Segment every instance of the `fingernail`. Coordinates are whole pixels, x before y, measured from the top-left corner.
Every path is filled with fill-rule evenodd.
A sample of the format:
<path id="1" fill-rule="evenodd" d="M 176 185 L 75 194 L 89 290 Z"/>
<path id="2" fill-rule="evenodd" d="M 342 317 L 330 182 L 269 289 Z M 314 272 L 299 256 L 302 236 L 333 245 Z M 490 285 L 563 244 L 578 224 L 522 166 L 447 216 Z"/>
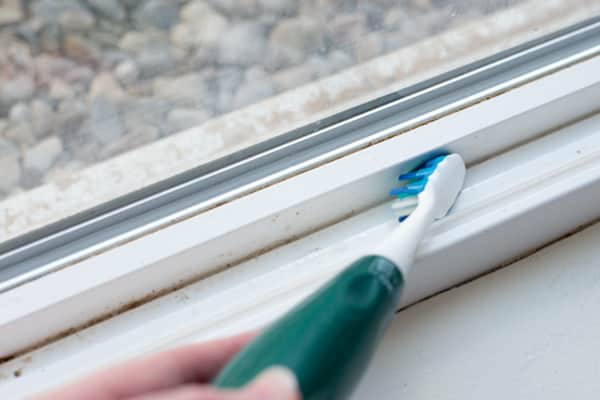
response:
<path id="1" fill-rule="evenodd" d="M 253 383 L 252 386 L 267 389 L 270 394 L 275 398 L 290 399 L 296 399 L 298 396 L 298 384 L 295 375 L 287 368 L 279 366 L 275 366 L 265 371 L 258 376 Z"/>

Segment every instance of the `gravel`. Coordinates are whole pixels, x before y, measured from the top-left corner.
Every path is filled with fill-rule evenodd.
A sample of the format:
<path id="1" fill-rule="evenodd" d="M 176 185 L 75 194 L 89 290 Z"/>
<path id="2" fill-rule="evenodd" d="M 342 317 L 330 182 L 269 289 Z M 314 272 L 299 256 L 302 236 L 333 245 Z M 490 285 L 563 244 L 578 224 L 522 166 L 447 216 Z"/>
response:
<path id="1" fill-rule="evenodd" d="M 297 64 L 303 61 L 310 54 L 320 50 L 325 46 L 325 34 L 320 23 L 308 17 L 287 18 L 278 23 L 271 33 L 269 40 L 269 44 L 277 61 L 285 65 Z"/>
<path id="2" fill-rule="evenodd" d="M 22 7 L 19 0 L 4 0 L 0 5 L 0 26 L 8 25 L 19 22 L 24 16 Z"/>
<path id="3" fill-rule="evenodd" d="M 178 131 L 184 130 L 201 124 L 211 118 L 211 114 L 209 111 L 198 109 L 175 108 L 170 111 L 167 116 L 167 122 Z"/>
<path id="4" fill-rule="evenodd" d="M 118 0 L 86 0 L 91 9 L 101 16 L 101 17 L 105 17 L 111 20 L 119 21 L 123 21 L 127 16 L 125 8 Z"/>
<path id="5" fill-rule="evenodd" d="M 32 97 L 35 92 L 35 84 L 32 76 L 20 74 L 7 81 L 2 82 L 0 89 L 0 108 L 6 112 L 16 103 L 27 100 Z"/>
<path id="6" fill-rule="evenodd" d="M 19 184 L 21 176 L 21 169 L 19 160 L 20 154 L 16 146 L 7 140 L 0 138 L 0 169 L 2 172 L 2 179 L 0 179 L 0 193 L 2 192 L 7 193 Z"/>
<path id="7" fill-rule="evenodd" d="M 26 171 L 31 174 L 40 175 L 42 174 L 55 163 L 62 154 L 63 148 L 61 139 L 55 136 L 53 136 L 43 140 L 32 147 L 26 150 L 23 156 L 23 166 Z"/>
<path id="8" fill-rule="evenodd" d="M 2 0 L 0 4 L 0 171 L 0 199 L 89 165 L 202 123 L 215 116 L 240 108 L 331 74 L 448 28 L 454 19 L 449 17 L 454 11 L 446 1 L 428 0 L 201 0 Z M 468 15 L 480 15 L 490 11 L 484 3 L 473 2 Z"/>
<path id="9" fill-rule="evenodd" d="M 256 21 L 249 21 L 233 25 L 232 28 L 225 32 L 222 38 L 219 42 L 219 60 L 221 64 L 228 65 L 235 65 L 248 66 L 260 63 L 265 57 L 268 49 L 267 40 L 267 31 L 266 26 Z"/>

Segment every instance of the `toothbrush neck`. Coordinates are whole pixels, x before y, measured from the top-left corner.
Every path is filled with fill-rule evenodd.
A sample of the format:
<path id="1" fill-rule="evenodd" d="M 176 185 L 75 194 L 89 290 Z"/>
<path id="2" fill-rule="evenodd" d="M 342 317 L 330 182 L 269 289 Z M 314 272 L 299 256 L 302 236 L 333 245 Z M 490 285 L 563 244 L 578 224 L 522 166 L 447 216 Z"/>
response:
<path id="1" fill-rule="evenodd" d="M 400 269 L 405 277 L 414 262 L 417 249 L 427 229 L 433 220 L 433 208 L 428 204 L 420 204 L 410 216 L 394 230 L 388 239 L 381 245 L 377 254 L 382 256 L 393 262 Z"/>

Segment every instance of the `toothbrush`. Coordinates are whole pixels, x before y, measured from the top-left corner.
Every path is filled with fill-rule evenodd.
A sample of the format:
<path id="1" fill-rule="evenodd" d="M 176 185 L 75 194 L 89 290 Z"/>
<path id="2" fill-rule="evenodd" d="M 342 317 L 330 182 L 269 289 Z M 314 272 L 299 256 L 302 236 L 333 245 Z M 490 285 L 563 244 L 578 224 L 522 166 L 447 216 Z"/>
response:
<path id="1" fill-rule="evenodd" d="M 407 274 L 414 261 L 416 250 L 429 225 L 446 214 L 454 202 L 463 185 L 465 168 L 462 158 L 456 154 L 435 157 L 413 171 L 400 176 L 403 186 L 390 192 L 395 198 L 392 208 L 401 222 L 376 252 L 355 261 L 320 289 L 265 330 L 225 366 L 213 382 L 215 386 L 225 388 L 239 388 L 248 383 L 264 370 L 274 366 L 287 367 L 296 377 L 303 400 L 346 399 L 360 379 L 373 354 L 377 344 L 395 313 Z"/>

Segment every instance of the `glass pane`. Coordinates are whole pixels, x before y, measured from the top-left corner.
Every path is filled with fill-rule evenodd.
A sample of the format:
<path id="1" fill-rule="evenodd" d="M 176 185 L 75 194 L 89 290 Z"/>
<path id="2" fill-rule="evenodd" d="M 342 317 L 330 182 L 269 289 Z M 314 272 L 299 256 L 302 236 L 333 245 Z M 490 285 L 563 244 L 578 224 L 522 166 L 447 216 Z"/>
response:
<path id="1" fill-rule="evenodd" d="M 487 0 L 49 0 L 0 0 L 0 242 L 53 222 L 227 154 L 385 94 L 598 14 L 600 2 L 593 0 Z"/>

